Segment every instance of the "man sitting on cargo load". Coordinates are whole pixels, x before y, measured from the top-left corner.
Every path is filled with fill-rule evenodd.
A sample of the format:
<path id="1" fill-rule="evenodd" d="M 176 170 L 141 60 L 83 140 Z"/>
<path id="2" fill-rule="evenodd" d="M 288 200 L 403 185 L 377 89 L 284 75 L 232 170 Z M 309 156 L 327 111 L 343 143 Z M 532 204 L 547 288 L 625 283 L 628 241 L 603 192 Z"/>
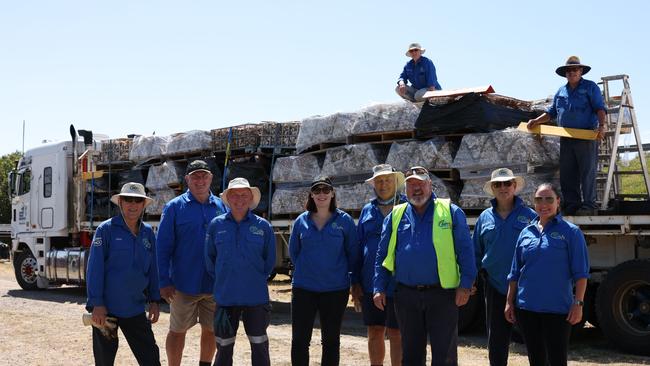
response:
<path id="1" fill-rule="evenodd" d="M 424 102 L 423 96 L 427 91 L 440 90 L 441 87 L 437 80 L 436 70 L 434 64 L 429 58 L 422 56 L 427 49 L 422 48 L 419 43 L 411 43 L 406 52 L 406 56 L 412 58 L 406 64 L 397 82 L 397 86 L 395 90 L 400 97 L 411 102 Z"/>
<path id="2" fill-rule="evenodd" d="M 139 365 L 160 365 L 159 351 L 150 325 L 159 319 L 159 304 L 160 298 L 155 247 L 155 236 L 151 226 L 142 222 L 141 218 L 145 207 L 152 203 L 152 199 L 146 196 L 144 187 L 138 183 L 126 183 L 122 188 L 120 193 L 111 196 L 111 202 L 119 206 L 121 214 L 101 223 L 96 230 L 92 243 L 87 268 L 87 310 L 92 312 L 92 320 L 99 327 L 106 326 L 107 316 L 116 319 L 115 323 L 122 331 Z M 118 339 L 105 337 L 99 328 L 93 326 L 93 352 L 96 365 L 113 365 L 118 348 Z M 145 305 L 149 302 L 149 316 L 145 316 Z"/>
<path id="3" fill-rule="evenodd" d="M 577 56 L 572 56 L 567 59 L 566 64 L 557 68 L 555 73 L 566 78 L 568 82 L 559 89 L 553 99 L 553 103 L 545 113 L 538 117 L 528 121 L 528 128 L 531 129 L 538 125 L 549 122 L 551 118 L 556 118 L 558 126 L 563 127 L 597 130 L 599 140 L 604 137 L 606 120 L 606 111 L 600 88 L 592 81 L 582 78 L 592 67 L 582 64 Z M 564 200 L 563 211 L 565 215 L 588 215 L 596 213 L 596 182 L 598 147 L 598 141 L 575 139 L 562 137 L 560 141 L 560 182 L 562 194 Z"/>
<path id="4" fill-rule="evenodd" d="M 198 322 L 201 326 L 200 365 L 210 365 L 216 348 L 214 340 L 213 324 L 215 305 L 212 294 L 214 280 L 208 275 L 204 265 L 204 247 L 207 228 L 212 219 L 226 212 L 225 207 L 220 199 L 211 193 L 210 189 L 212 178 L 212 174 L 207 163 L 201 160 L 195 160 L 187 166 L 185 178 L 189 190 L 166 204 L 161 220 L 157 240 L 161 295 L 170 305 L 170 327 L 166 342 L 166 348 L 169 366 L 177 366 L 181 364 L 186 332 Z"/>

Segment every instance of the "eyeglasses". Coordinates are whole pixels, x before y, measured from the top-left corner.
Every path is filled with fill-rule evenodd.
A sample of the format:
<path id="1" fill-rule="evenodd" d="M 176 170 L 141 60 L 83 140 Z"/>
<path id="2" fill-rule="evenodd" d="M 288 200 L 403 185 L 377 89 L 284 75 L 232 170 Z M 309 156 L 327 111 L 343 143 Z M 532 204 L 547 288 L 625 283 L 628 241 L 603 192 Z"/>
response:
<path id="1" fill-rule="evenodd" d="M 510 187 L 515 182 L 511 181 L 495 181 L 497 182 L 492 182 L 492 187 L 495 188 L 500 188 L 502 185 L 506 187 Z"/>
<path id="2" fill-rule="evenodd" d="M 555 202 L 556 198 L 557 197 L 547 196 L 537 196 L 535 197 L 534 198 L 534 203 L 537 204 L 543 204 L 541 203 L 551 204 Z"/>
<path id="3" fill-rule="evenodd" d="M 122 200 L 125 202 L 130 203 L 142 203 L 144 200 L 144 198 L 140 197 L 122 196 L 121 199 Z"/>
<path id="4" fill-rule="evenodd" d="M 319 194 L 323 193 L 324 194 L 328 194 L 332 191 L 332 187 L 326 186 L 320 186 L 312 189 L 311 190 L 312 193 L 315 194 Z"/>
<path id="5" fill-rule="evenodd" d="M 426 169 L 422 168 L 410 168 L 412 169 L 408 169 L 405 173 L 405 177 L 408 177 L 415 174 L 416 175 L 428 175 L 428 171 Z"/>

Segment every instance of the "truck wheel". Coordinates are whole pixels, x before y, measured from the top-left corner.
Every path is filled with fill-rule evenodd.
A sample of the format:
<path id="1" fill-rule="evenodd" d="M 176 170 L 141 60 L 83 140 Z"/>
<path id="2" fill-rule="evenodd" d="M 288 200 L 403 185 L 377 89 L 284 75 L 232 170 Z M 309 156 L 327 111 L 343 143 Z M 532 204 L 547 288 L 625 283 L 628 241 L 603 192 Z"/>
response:
<path id="1" fill-rule="evenodd" d="M 37 290 L 37 262 L 32 253 L 29 250 L 25 249 L 22 251 L 17 253 L 14 263 L 15 275 L 17 281 L 21 288 L 25 290 Z"/>
<path id="2" fill-rule="evenodd" d="M 633 260 L 619 264 L 607 274 L 606 278 L 599 287 L 596 301 L 599 324 L 603 332 L 609 341 L 625 351 L 639 354 L 650 355 L 650 300 L 650 260 Z"/>

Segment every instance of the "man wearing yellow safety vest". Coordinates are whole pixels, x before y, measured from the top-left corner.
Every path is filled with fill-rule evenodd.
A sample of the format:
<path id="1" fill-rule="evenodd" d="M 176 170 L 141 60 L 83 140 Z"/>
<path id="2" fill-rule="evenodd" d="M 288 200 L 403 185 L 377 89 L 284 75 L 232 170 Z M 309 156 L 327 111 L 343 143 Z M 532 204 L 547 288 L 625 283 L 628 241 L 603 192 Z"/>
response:
<path id="1" fill-rule="evenodd" d="M 403 366 L 425 364 L 427 339 L 431 344 L 432 354 L 431 365 L 457 365 L 457 331 L 458 307 L 467 303 L 473 283 L 477 274 L 471 237 L 464 212 L 447 199 L 437 198 L 432 191 L 432 181 L 426 168 L 413 166 L 406 173 L 406 192 L 408 203 L 395 206 L 384 222 L 375 265 L 374 292 L 374 304 L 382 310 L 386 303 L 385 291 L 392 273 L 397 283 L 394 295 L 394 302 L 403 345 Z"/>

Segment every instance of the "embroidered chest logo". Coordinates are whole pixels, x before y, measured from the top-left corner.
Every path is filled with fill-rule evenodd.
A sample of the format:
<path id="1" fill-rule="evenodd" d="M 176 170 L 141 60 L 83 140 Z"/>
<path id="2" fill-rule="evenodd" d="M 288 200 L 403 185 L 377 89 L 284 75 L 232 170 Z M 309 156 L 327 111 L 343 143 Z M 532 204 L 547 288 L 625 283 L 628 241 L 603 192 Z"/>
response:
<path id="1" fill-rule="evenodd" d="M 253 234 L 259 236 L 264 236 L 264 232 L 262 229 L 255 226 L 250 226 L 249 231 Z"/>
<path id="2" fill-rule="evenodd" d="M 103 242 L 102 243 L 102 238 L 100 237 L 98 237 L 94 239 L 92 243 L 93 246 L 102 246 Z"/>
<path id="3" fill-rule="evenodd" d="M 338 230 L 342 230 L 344 228 L 335 222 L 334 221 L 331 225 L 332 229 Z"/>
<path id="4" fill-rule="evenodd" d="M 565 239 L 564 235 L 563 235 L 558 232 L 552 232 L 548 235 L 553 239 L 561 240 L 565 240 Z"/>
<path id="5" fill-rule="evenodd" d="M 524 224 L 529 224 L 530 222 L 529 218 L 523 215 L 521 215 L 517 217 L 517 221 Z"/>
<path id="6" fill-rule="evenodd" d="M 150 249 L 152 245 L 150 241 L 148 241 L 150 240 L 145 238 L 142 242 L 143 242 L 143 246 L 147 249 Z"/>

